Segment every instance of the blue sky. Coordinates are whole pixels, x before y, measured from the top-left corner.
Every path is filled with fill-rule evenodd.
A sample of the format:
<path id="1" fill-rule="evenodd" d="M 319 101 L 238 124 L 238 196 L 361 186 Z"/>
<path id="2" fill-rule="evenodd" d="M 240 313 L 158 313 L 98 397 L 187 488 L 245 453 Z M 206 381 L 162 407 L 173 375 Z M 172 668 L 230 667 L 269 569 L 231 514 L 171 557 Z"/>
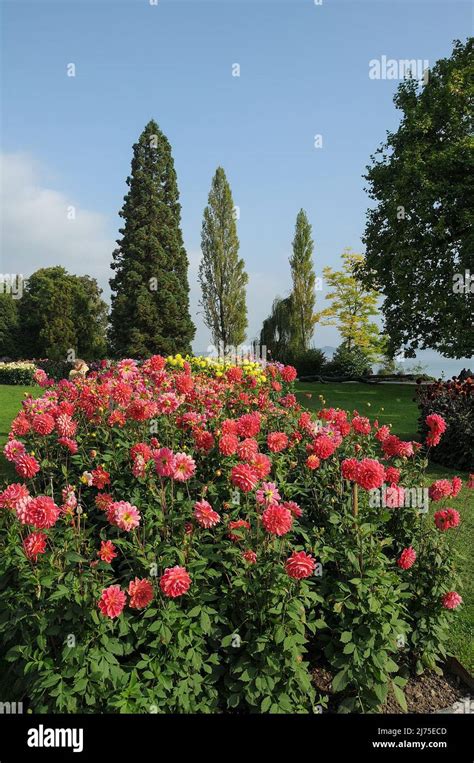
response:
<path id="1" fill-rule="evenodd" d="M 240 215 L 238 226 L 241 249 L 249 274 L 249 337 L 255 336 L 276 294 L 285 295 L 291 287 L 288 260 L 297 210 L 305 207 L 314 229 L 316 272 L 326 265 L 338 266 L 339 255 L 347 245 L 360 252 L 367 202 L 362 174 L 370 156 L 400 118 L 391 101 L 397 81 L 369 79 L 369 60 L 382 57 L 437 60 L 450 54 L 453 38 L 465 39 L 472 29 L 471 4 L 454 0 L 351 2 L 332 0 L 244 1 L 158 0 L 156 7 L 147 0 L 65 0 L 54 2 L 2 2 L 3 48 L 2 150 L 6 161 L 4 172 L 3 272 L 25 272 L 59 262 L 75 272 L 90 272 L 106 287 L 131 155 L 131 147 L 147 121 L 154 117 L 172 144 L 181 195 L 183 233 L 190 260 L 193 313 L 197 311 L 201 219 L 213 173 L 219 164 L 225 168 Z M 336 329 L 318 328 L 315 345 L 338 344 Z M 194 315 L 199 330 L 194 347 L 204 349 L 209 339 L 198 316 Z M 64 207 L 75 206 L 76 220 L 65 220 Z M 323 148 L 314 148 L 314 134 L 322 134 Z M 74 62 L 77 76 L 67 77 L 66 66 Z M 240 64 L 240 77 L 231 76 L 234 63 Z"/>

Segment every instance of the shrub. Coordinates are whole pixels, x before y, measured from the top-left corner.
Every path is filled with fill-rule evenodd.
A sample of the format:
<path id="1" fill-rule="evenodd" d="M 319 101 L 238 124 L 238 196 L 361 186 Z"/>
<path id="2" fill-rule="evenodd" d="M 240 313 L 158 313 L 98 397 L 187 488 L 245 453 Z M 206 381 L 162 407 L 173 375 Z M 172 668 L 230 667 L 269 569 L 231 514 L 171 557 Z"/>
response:
<path id="1" fill-rule="evenodd" d="M 323 373 L 329 376 L 363 376 L 368 375 L 371 371 L 371 365 L 366 355 L 362 349 L 356 346 L 349 348 L 344 341 L 337 349 L 332 359 L 324 366 Z"/>
<path id="2" fill-rule="evenodd" d="M 290 364 L 296 368 L 299 377 L 313 375 L 317 375 L 321 373 L 326 360 L 324 353 L 320 349 L 312 348 L 303 352 L 297 353 L 289 353 L 284 356 L 283 360 L 286 364 Z"/>
<path id="3" fill-rule="evenodd" d="M 38 368 L 42 369 L 45 372 L 49 379 L 56 381 L 60 381 L 62 379 L 67 379 L 71 370 L 73 369 L 74 363 L 70 361 L 46 359 L 41 359 L 36 361 L 35 361 Z"/>
<path id="4" fill-rule="evenodd" d="M 18 361 L 14 362 L 0 363 L 0 384 L 19 385 L 32 385 L 34 382 L 34 375 L 36 368 L 35 364 L 27 361 Z"/>
<path id="5" fill-rule="evenodd" d="M 34 711 L 95 712 L 310 712 L 327 701 L 315 693 L 310 679 L 308 650 L 325 656 L 336 673 L 334 683 L 343 711 L 376 709 L 384 700 L 390 681 L 402 706 L 406 665 L 440 660 L 456 596 L 444 529 L 457 523 L 447 512 L 440 531 L 418 505 L 393 510 L 381 504 L 384 484 L 422 485 L 425 460 L 418 444 L 404 443 L 359 415 L 324 408 L 315 415 L 300 409 L 290 387 L 297 373 L 293 367 L 246 365 L 230 368 L 202 359 L 152 357 L 140 365 L 128 359 L 74 381 L 61 381 L 35 400 L 27 399 L 13 423 L 5 454 L 15 467 L 19 480 L 0 493 L 2 552 L 0 556 L 0 682 L 8 680 L 8 696 L 28 697 Z M 434 485 L 433 499 L 451 499 L 459 486 Z"/>
<path id="6" fill-rule="evenodd" d="M 474 465 L 474 378 L 468 378 L 463 381 L 455 378 L 446 382 L 441 381 L 428 385 L 420 385 L 417 390 L 417 397 L 420 410 L 419 429 L 422 437 L 426 436 L 428 429 L 425 418 L 430 414 L 436 413 L 441 415 L 447 423 L 447 430 L 440 443 L 432 453 L 431 458 L 436 462 L 449 467 L 464 470 L 472 470 Z"/>

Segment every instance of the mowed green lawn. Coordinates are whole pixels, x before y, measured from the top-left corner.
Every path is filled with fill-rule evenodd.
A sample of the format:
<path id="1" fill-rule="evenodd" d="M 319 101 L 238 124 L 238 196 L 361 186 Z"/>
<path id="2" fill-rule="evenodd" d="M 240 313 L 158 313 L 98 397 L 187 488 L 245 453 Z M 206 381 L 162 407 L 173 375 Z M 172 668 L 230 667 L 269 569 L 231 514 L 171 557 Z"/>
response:
<path id="1" fill-rule="evenodd" d="M 414 399 L 416 391 L 416 385 L 389 384 L 336 383 L 330 384 L 297 382 L 296 386 L 298 399 L 305 407 L 318 410 L 322 407 L 337 407 L 349 411 L 357 410 L 361 415 L 366 416 L 372 420 L 378 419 L 380 424 L 392 424 L 393 433 L 403 439 L 415 439 L 417 430 L 418 408 Z M 320 399 L 320 395 L 325 401 L 324 405 Z"/>
<path id="2" fill-rule="evenodd" d="M 393 433 L 404 439 L 416 439 L 418 408 L 413 400 L 415 393 L 415 385 L 404 386 L 395 384 L 371 386 L 357 383 L 323 384 L 297 383 L 297 394 L 301 403 L 308 408 L 317 410 L 323 405 L 318 395 L 323 395 L 326 407 L 338 407 L 351 411 L 355 409 L 372 420 L 377 418 L 380 423 L 391 423 Z M 453 625 L 450 649 L 467 668 L 474 672 L 474 585 L 471 572 L 472 566 L 471 557 L 474 544 L 474 491 L 464 488 L 456 500 L 455 505 L 462 515 L 462 524 L 448 536 L 452 544 L 463 557 L 460 568 L 462 582 L 459 589 L 465 603 L 458 611 Z M 11 421 L 20 409 L 22 400 L 27 392 L 39 397 L 42 392 L 41 388 L 0 385 L 0 449 L 6 441 Z M 427 473 L 428 484 L 436 479 L 453 477 L 457 472 L 431 463 Z M 0 453 L 0 486 L 6 481 L 15 478 L 15 472 Z M 466 480 L 468 474 L 459 472 L 459 476 Z"/>
<path id="3" fill-rule="evenodd" d="M 3 447 L 7 440 L 11 422 L 21 408 L 21 402 L 29 392 L 36 397 L 42 393 L 42 389 L 38 387 L 28 386 L 4 385 L 0 385 L 0 451 L 4 450 Z M 15 476 L 15 472 L 11 465 L 7 462 L 2 453 L 0 452 L 0 486 L 5 480 Z"/>

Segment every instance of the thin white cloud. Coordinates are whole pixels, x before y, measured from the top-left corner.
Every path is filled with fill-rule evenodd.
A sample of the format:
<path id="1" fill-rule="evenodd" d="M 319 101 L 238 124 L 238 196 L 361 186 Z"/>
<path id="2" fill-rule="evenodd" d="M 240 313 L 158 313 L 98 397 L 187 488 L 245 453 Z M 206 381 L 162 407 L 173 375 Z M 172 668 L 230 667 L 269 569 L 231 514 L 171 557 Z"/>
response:
<path id="1" fill-rule="evenodd" d="M 21 273 L 26 277 L 39 268 L 62 264 L 68 271 L 79 274 L 87 274 L 96 277 L 102 287 L 107 289 L 111 256 L 115 243 L 110 233 L 110 226 L 105 216 L 84 208 L 63 193 L 46 187 L 44 181 L 46 170 L 27 154 L 16 153 L 0 155 L 0 199 L 2 211 L 0 230 L 1 256 L 0 261 L 1 273 Z"/>

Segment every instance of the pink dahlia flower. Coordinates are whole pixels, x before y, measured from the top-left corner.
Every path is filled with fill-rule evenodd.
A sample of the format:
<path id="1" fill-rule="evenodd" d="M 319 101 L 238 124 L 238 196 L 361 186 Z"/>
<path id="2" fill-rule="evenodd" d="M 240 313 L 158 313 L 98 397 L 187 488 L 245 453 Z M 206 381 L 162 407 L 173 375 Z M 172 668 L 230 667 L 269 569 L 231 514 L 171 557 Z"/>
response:
<path id="1" fill-rule="evenodd" d="M 101 597 L 98 603 L 98 605 L 103 615 L 113 619 L 121 614 L 125 606 L 126 598 L 125 592 L 122 591 L 119 585 L 112 585 L 107 588 L 103 589 Z"/>
<path id="2" fill-rule="evenodd" d="M 176 566 L 171 568 L 167 568 L 160 579 L 160 587 L 166 597 L 176 598 L 186 593 L 191 585 L 191 579 L 186 569 L 180 566 Z"/>

